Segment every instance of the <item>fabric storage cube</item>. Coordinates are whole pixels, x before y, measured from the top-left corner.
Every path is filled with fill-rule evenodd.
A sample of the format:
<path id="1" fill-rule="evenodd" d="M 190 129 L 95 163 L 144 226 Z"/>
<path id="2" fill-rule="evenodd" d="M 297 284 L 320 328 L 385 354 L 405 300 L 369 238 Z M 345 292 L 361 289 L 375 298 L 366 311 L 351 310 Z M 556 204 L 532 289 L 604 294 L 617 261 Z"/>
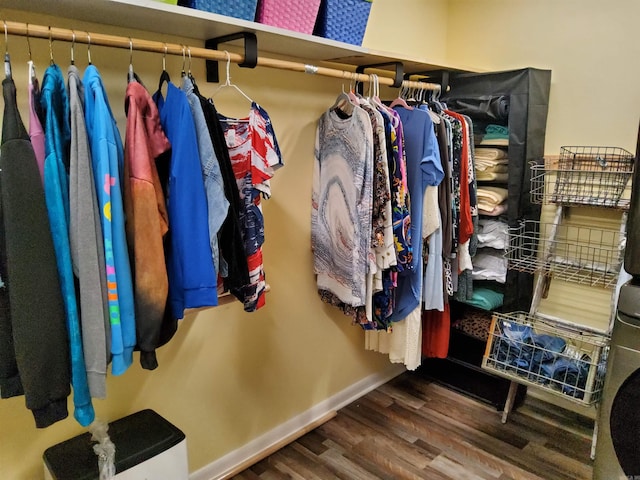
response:
<path id="1" fill-rule="evenodd" d="M 185 6 L 199 10 L 222 15 L 233 17 L 250 21 L 254 21 L 257 4 L 257 0 L 179 0 L 179 5 Z"/>
<path id="2" fill-rule="evenodd" d="M 303 33 L 311 34 L 313 31 L 321 0 L 260 0 L 258 4 L 256 19 L 260 23 Z"/>
<path id="3" fill-rule="evenodd" d="M 322 0 L 314 33 L 322 37 L 356 45 L 361 45 L 364 35 L 371 7 L 372 0 Z"/>

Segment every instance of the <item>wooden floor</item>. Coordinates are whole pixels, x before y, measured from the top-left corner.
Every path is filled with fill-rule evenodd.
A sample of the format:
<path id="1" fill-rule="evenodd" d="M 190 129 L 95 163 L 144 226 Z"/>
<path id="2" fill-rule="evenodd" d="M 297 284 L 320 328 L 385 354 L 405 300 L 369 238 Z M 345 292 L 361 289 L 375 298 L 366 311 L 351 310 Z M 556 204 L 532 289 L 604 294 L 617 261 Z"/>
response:
<path id="1" fill-rule="evenodd" d="M 508 424 L 501 424 L 500 415 L 494 408 L 451 390 L 411 372 L 407 372 L 339 411 L 336 417 L 236 476 L 235 480 L 322 479 L 360 480 L 365 479 L 491 480 L 556 480 L 592 480 L 592 463 L 589 458 L 593 421 L 528 396 L 524 405 L 510 415 Z"/>

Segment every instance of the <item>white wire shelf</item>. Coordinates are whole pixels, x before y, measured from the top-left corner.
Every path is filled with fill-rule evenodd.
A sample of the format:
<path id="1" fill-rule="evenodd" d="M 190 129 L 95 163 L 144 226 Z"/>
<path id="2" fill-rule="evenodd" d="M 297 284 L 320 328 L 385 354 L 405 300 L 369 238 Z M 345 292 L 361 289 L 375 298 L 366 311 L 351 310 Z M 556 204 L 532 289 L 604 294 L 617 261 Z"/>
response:
<path id="1" fill-rule="evenodd" d="M 572 206 L 608 207 L 625 210 L 629 208 L 631 190 L 629 181 L 633 173 L 634 155 L 624 149 L 615 147 L 595 147 L 582 146 L 578 147 L 561 147 L 561 153 L 558 159 L 541 164 L 531 164 L 531 204 L 554 204 Z"/>
<path id="2" fill-rule="evenodd" d="M 619 231 L 608 230 L 573 224 L 563 224 L 557 225 L 530 220 L 520 222 L 517 226 L 509 228 L 509 246 L 506 252 L 508 260 L 508 268 L 524 272 L 544 274 L 554 278 L 578 284 L 608 288 L 613 288 L 616 284 L 622 261 L 624 237 Z"/>

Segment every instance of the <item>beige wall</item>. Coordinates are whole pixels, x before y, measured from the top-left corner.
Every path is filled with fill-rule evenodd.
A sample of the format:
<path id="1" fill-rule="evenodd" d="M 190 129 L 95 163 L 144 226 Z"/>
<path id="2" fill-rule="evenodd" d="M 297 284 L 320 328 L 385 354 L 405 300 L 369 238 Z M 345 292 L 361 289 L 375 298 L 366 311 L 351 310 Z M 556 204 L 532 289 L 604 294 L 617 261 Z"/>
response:
<path id="1" fill-rule="evenodd" d="M 183 429 L 188 438 L 190 471 L 198 469 L 372 373 L 380 371 L 389 363 L 384 356 L 363 351 L 363 333 L 342 315 L 320 303 L 315 292 L 309 245 L 309 199 L 311 184 L 313 138 L 316 119 L 340 91 L 341 81 L 262 69 L 247 71 L 232 65 L 233 80 L 271 114 L 287 165 L 273 178 L 273 198 L 263 203 L 266 221 L 265 267 L 272 290 L 262 311 L 247 315 L 237 303 L 186 317 L 173 341 L 159 351 L 159 368 L 153 372 L 144 371 L 136 364 L 122 376 L 108 380 L 108 400 L 95 402 L 99 417 L 112 420 L 143 408 L 152 408 Z M 600 1 L 449 0 L 375 0 L 364 44 L 372 48 L 422 57 L 429 62 L 469 65 L 485 70 L 535 66 L 554 70 L 546 152 L 556 154 L 561 144 L 609 144 L 634 149 L 640 103 L 637 77 L 640 73 L 637 28 L 631 23 L 638 18 L 640 5 L 636 0 Z M 0 401 L 0 478 L 29 479 L 41 478 L 40 458 L 45 448 L 83 431 L 71 418 L 39 432 L 21 398 Z M 123 99 L 128 52 L 92 47 L 93 63 L 101 69 L 120 128 L 124 128 Z M 10 20 L 144 37 L 144 33 L 7 11 L 3 15 Z M 26 119 L 26 39 L 9 37 L 21 109 Z M 134 62 L 147 87 L 155 88 L 161 66 L 160 55 L 135 53 Z M 222 92 L 215 98 L 222 111 L 233 115 L 247 111 L 247 103 L 232 93 Z M 32 47 L 40 76 L 48 64 L 47 42 L 32 40 Z M 68 62 L 68 43 L 54 43 L 56 61 L 64 67 Z M 175 81 L 179 78 L 181 58 L 169 57 L 167 67 Z M 198 80 L 203 77 L 204 63 L 194 60 L 193 70 Z M 85 67 L 84 47 L 77 46 L 78 66 Z M 211 94 L 216 87 L 199 80 L 205 94 Z M 170 41 L 198 44 L 195 40 L 166 38 Z"/>
<path id="2" fill-rule="evenodd" d="M 99 417 L 110 421 L 145 408 L 152 408 L 182 429 L 187 436 L 190 468 L 193 472 L 369 375 L 384 370 L 389 364 L 387 356 L 365 351 L 363 331 L 335 309 L 323 305 L 315 291 L 310 248 L 310 195 L 316 120 L 341 91 L 341 81 L 267 69 L 246 70 L 231 65 L 232 80 L 270 113 L 284 155 L 285 167 L 278 171 L 272 182 L 273 197 L 263 203 L 266 226 L 265 263 L 267 281 L 271 286 L 266 307 L 253 314 L 245 313 L 238 302 L 185 317 L 174 339 L 158 352 L 160 368 L 152 372 L 141 370 L 136 353 L 133 367 L 120 377 L 108 378 L 108 399 L 94 402 Z M 71 417 L 44 430 L 36 430 L 31 414 L 24 408 L 24 397 L 0 401 L 0 479 L 31 480 L 42 477 L 41 454 L 48 447 L 84 431 Z M 102 73 L 121 132 L 125 124 L 123 106 L 129 51 L 95 47 L 91 48 L 93 62 Z M 5 12 L 9 20 L 142 37 L 144 33 L 33 15 Z M 22 114 L 26 121 L 26 73 L 27 49 L 25 37 L 8 37 Z M 161 55 L 134 52 L 134 65 L 150 91 L 156 88 L 161 68 Z M 240 116 L 248 111 L 249 103 L 227 88 L 214 96 L 221 112 Z M 40 77 L 49 63 L 47 41 L 32 40 L 32 49 Z M 204 61 L 194 60 L 192 69 L 204 94 L 211 95 L 218 86 L 204 82 Z M 65 72 L 69 60 L 69 43 L 54 42 L 54 56 Z M 181 57 L 167 57 L 167 68 L 174 81 L 180 81 Z M 86 65 L 86 47 L 77 45 L 76 62 L 82 71 Z M 199 45 L 199 40 L 166 38 L 170 41 Z M 157 39 L 162 37 L 151 34 L 146 37 Z"/>
<path id="3" fill-rule="evenodd" d="M 638 82 L 640 71 L 640 45 L 637 22 L 640 17 L 640 3 L 636 0 L 614 0 L 610 1 L 590 0 L 449 0 L 447 58 L 453 65 L 458 62 L 477 65 L 490 70 L 504 70 L 529 66 L 552 69 L 552 86 L 545 149 L 547 153 L 557 155 L 561 145 L 608 145 L 622 147 L 634 151 L 640 113 L 640 89 Z"/>
<path id="4" fill-rule="evenodd" d="M 448 0 L 375 0 L 372 5 L 367 29 L 363 42 L 363 46 L 375 50 L 391 52 L 401 52 L 407 58 L 419 58 L 429 62 L 447 64 L 448 20 Z"/>

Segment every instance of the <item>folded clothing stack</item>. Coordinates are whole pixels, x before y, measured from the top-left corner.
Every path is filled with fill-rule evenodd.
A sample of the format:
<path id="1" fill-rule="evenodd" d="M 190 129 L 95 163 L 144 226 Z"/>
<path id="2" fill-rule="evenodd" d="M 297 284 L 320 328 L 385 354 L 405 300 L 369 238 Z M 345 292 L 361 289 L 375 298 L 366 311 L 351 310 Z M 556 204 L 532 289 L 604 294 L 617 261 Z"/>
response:
<path id="1" fill-rule="evenodd" d="M 506 212 L 506 200 L 508 193 L 507 189 L 498 187 L 493 187 L 484 186 L 478 187 L 477 191 L 478 209 L 480 214 L 484 215 L 497 216 Z"/>
<path id="2" fill-rule="evenodd" d="M 475 281 L 480 280 L 490 280 L 505 284 L 508 267 L 508 260 L 505 256 L 503 251 L 497 250 L 490 248 L 478 249 L 473 261 L 472 279 Z"/>
<path id="3" fill-rule="evenodd" d="M 485 130 L 485 133 L 480 144 L 483 145 L 493 145 L 508 146 L 509 142 L 509 132 L 507 127 L 499 125 L 493 124 L 488 124 Z"/>
<path id="4" fill-rule="evenodd" d="M 509 244 L 508 225 L 505 223 L 498 220 L 482 218 L 478 220 L 478 229 L 477 234 L 478 244 L 478 248 L 492 248 L 500 250 L 506 250 Z"/>
<path id="5" fill-rule="evenodd" d="M 479 147 L 475 151 L 475 167 L 476 179 L 479 181 L 491 181 L 506 182 L 508 178 L 508 161 L 506 153 L 503 149 Z"/>

